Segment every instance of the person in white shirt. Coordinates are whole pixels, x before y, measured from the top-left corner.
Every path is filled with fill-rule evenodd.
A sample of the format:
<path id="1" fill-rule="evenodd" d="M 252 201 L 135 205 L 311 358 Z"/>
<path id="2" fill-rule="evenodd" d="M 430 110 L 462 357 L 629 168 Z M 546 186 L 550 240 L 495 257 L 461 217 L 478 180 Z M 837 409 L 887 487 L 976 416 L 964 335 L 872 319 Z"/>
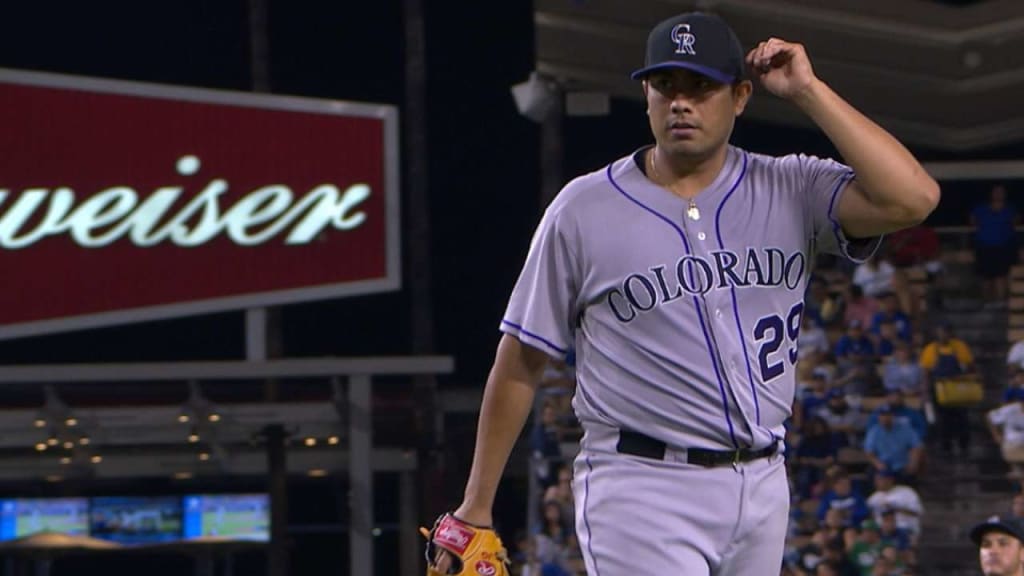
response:
<path id="1" fill-rule="evenodd" d="M 1024 390 L 1011 390 L 1010 402 L 989 412 L 987 419 L 990 432 L 995 442 L 999 445 L 1004 459 L 1011 467 L 1013 476 L 1017 478 L 1024 478 Z"/>
<path id="2" fill-rule="evenodd" d="M 890 471 L 884 470 L 876 473 L 874 478 L 875 490 L 867 500 L 867 505 L 871 510 L 876 522 L 881 522 L 883 513 L 888 510 L 895 511 L 896 526 L 908 532 L 915 543 L 921 531 L 921 520 L 924 510 L 921 500 L 917 492 L 909 486 L 896 484 L 894 474 Z"/>
<path id="3" fill-rule="evenodd" d="M 813 358 L 816 363 L 822 360 L 826 354 L 830 351 L 831 347 L 827 334 L 809 314 L 802 315 L 800 332 L 798 338 L 798 359 L 802 361 L 811 359 Z"/>
<path id="4" fill-rule="evenodd" d="M 1020 372 L 1024 371 L 1024 340 L 1020 340 L 1012 346 L 1008 353 L 1006 361 L 1010 376 L 1012 376 Z"/>
<path id="5" fill-rule="evenodd" d="M 879 260 L 877 256 L 873 256 L 855 269 L 852 281 L 861 287 L 865 295 L 872 298 L 876 298 L 882 294 L 893 290 L 893 278 L 896 270 L 890 263 L 884 260 Z"/>

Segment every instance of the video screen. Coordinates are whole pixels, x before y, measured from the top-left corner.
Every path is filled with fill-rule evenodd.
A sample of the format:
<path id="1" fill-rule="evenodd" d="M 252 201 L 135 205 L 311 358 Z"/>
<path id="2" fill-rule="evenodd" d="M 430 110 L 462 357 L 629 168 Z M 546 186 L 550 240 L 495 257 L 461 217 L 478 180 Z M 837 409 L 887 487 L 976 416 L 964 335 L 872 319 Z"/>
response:
<path id="1" fill-rule="evenodd" d="M 51 532 L 86 537 L 89 533 L 89 507 L 88 500 L 84 498 L 56 498 L 52 499 L 13 499 L 0 501 L 0 541 L 20 538 L 43 532 Z"/>
<path id="2" fill-rule="evenodd" d="M 91 513 L 91 536 L 126 544 L 168 542 L 180 539 L 182 535 L 182 516 L 181 499 L 177 497 L 97 497 L 92 500 Z"/>
<path id="3" fill-rule="evenodd" d="M 184 538 L 194 538 L 208 536 L 216 536 L 244 540 L 268 541 L 270 521 L 269 516 L 269 497 L 265 494 L 236 494 L 232 495 L 189 495 L 184 498 L 185 519 L 184 524 Z"/>

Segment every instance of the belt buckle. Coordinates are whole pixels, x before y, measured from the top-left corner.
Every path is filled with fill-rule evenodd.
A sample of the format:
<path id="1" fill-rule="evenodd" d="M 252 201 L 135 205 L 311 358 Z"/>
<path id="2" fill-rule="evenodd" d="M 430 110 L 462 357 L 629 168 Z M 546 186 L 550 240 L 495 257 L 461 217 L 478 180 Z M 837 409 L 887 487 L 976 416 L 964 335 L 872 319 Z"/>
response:
<path id="1" fill-rule="evenodd" d="M 740 463 L 741 453 L 741 449 L 736 449 L 733 454 L 732 466 L 736 472 L 738 470 L 738 464 Z"/>

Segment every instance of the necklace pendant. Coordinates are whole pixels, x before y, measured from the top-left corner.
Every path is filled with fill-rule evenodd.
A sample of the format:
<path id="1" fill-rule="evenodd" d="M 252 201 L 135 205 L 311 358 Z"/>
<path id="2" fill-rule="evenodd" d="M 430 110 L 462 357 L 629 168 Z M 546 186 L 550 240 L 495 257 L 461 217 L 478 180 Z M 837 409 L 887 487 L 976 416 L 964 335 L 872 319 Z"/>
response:
<path id="1" fill-rule="evenodd" d="M 691 219 L 695 221 L 699 220 L 701 216 L 700 217 L 700 212 L 695 203 L 691 203 L 687 210 L 687 216 Z"/>

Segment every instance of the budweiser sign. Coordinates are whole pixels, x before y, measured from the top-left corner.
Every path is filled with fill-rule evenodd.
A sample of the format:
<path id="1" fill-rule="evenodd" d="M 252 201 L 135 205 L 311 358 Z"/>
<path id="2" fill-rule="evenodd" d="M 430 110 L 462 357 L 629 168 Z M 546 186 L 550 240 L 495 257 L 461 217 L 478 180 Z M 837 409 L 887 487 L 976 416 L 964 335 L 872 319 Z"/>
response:
<path id="1" fill-rule="evenodd" d="M 0 163 L 0 246 L 8 273 L 8 294 L 0 299 L 0 338 L 216 311 L 320 299 L 396 289 L 399 285 L 396 110 L 388 106 L 179 88 L 0 70 L 0 115 L 5 126 Z"/>

